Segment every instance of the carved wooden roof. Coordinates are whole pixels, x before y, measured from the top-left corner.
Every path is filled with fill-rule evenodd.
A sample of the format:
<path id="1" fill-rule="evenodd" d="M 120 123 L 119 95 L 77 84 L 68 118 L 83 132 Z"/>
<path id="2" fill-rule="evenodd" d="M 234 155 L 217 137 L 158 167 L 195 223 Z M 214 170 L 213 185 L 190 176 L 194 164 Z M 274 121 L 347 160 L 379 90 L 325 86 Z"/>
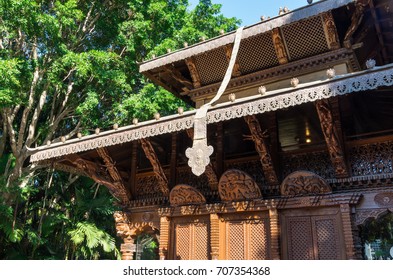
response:
<path id="1" fill-rule="evenodd" d="M 212 124 L 256 114 L 271 112 L 323 99 L 374 89 L 385 86 L 389 86 L 393 85 L 393 64 L 390 64 L 372 69 L 344 75 L 337 78 L 300 85 L 296 88 L 291 87 L 285 89 L 268 92 L 264 95 L 257 95 L 236 100 L 234 103 L 228 102 L 216 105 L 207 113 L 207 123 Z M 189 129 L 193 127 L 195 111 L 190 111 L 180 115 L 175 115 L 164 117 L 159 120 L 153 120 L 140 123 L 136 125 L 127 126 L 114 130 L 103 132 L 98 135 L 92 135 L 84 137 L 80 139 L 76 138 L 63 143 L 59 142 L 29 150 L 31 154 L 30 162 L 35 162 L 96 149 L 99 148 L 113 146 L 159 135 L 172 133 Z"/>
<path id="2" fill-rule="evenodd" d="M 282 74 L 277 74 L 278 68 L 284 69 L 284 73 L 295 67 L 302 72 L 312 73 L 323 64 L 304 60 L 316 56 L 320 56 L 336 50 L 345 50 L 351 54 L 351 62 L 346 61 L 350 72 L 365 68 L 364 64 L 367 59 L 372 58 L 376 59 L 379 65 L 393 62 L 393 55 L 391 26 L 393 20 L 391 0 L 345 0 L 331 1 L 327 0 L 318 2 L 244 28 L 236 68 L 231 78 L 237 81 L 229 84 L 228 90 L 235 90 L 241 85 L 282 79 Z M 225 73 L 233 44 L 235 32 L 230 33 L 178 50 L 140 64 L 140 72 L 157 84 L 162 86 L 174 94 L 193 104 L 196 98 L 215 92 Z"/>

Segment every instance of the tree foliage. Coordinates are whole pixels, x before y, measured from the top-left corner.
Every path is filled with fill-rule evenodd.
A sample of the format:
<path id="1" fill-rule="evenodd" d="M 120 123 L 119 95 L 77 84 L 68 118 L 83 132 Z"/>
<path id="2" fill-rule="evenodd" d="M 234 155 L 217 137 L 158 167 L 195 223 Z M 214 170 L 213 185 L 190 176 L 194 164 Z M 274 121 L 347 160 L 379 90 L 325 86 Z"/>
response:
<path id="1" fill-rule="evenodd" d="M 114 211 L 111 200 L 101 187 L 96 196 L 83 179 L 54 171 L 48 166 L 29 163 L 28 149 L 48 143 L 59 141 L 60 137 L 72 138 L 80 131 L 87 135 L 97 127 L 108 128 L 115 122 L 121 125 L 129 124 L 134 117 L 144 120 L 150 119 L 157 110 L 163 115 L 175 113 L 178 106 L 186 106 L 166 91 L 148 82 L 138 73 L 138 62 L 165 53 L 168 48 L 175 50 L 183 46 L 183 42 L 195 43 L 203 36 L 207 38 L 219 35 L 221 29 L 228 31 L 233 30 L 240 21 L 233 18 L 225 18 L 220 12 L 220 5 L 203 0 L 190 12 L 187 0 L 107 0 L 99 1 L 69 0 L 0 0 L 0 233 L 0 258 L 81 258 L 85 259 L 107 257 L 116 258 L 116 254 L 113 224 L 109 217 Z"/>

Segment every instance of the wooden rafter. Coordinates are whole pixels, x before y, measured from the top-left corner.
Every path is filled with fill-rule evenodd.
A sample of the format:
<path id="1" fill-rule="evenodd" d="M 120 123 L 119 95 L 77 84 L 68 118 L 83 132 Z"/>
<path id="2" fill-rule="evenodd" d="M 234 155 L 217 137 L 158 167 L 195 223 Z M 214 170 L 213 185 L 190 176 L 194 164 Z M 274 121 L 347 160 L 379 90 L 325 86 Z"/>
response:
<path id="1" fill-rule="evenodd" d="M 233 44 L 229 44 L 229 45 L 224 46 L 224 49 L 228 63 L 229 63 L 230 60 L 232 55 L 233 47 L 234 46 Z M 241 73 L 239 63 L 237 58 L 236 60 L 233 68 L 232 75 L 233 77 L 237 77 L 241 76 Z"/>
<path id="2" fill-rule="evenodd" d="M 323 132 L 330 156 L 335 172 L 337 178 L 344 178 L 349 176 L 349 172 L 346 163 L 344 150 L 344 146 L 341 135 L 340 123 L 336 119 L 332 110 L 332 107 L 328 99 L 323 99 L 315 102 L 315 104 L 320 121 L 322 130 Z"/>
<path id="3" fill-rule="evenodd" d="M 183 76 L 180 71 L 173 66 L 171 65 L 167 65 L 163 67 L 169 75 L 178 82 L 183 85 L 183 89 L 184 91 L 191 90 L 193 87 L 193 83 Z"/>
<path id="4" fill-rule="evenodd" d="M 208 162 L 210 163 L 206 166 L 205 173 L 208 179 L 208 182 L 211 190 L 214 191 L 218 190 L 218 179 L 216 171 L 215 171 L 211 162 Z M 187 131 L 187 135 L 192 139 L 193 139 L 194 131 L 193 129 L 188 129 Z"/>
<path id="5" fill-rule="evenodd" d="M 259 155 L 266 181 L 270 185 L 275 185 L 279 184 L 278 179 L 268 147 L 264 139 L 267 137 L 266 132 L 262 132 L 260 124 L 256 116 L 254 115 L 249 115 L 244 118 L 248 126 L 251 133 L 251 136 L 246 137 L 246 140 L 252 140 L 255 144 L 256 149 Z"/>
<path id="6" fill-rule="evenodd" d="M 198 88 L 201 87 L 201 79 L 195 63 L 195 61 L 192 57 L 190 58 L 185 59 L 185 62 L 187 66 L 190 73 L 190 75 L 192 79 L 194 88 Z"/>
<path id="7" fill-rule="evenodd" d="M 103 166 L 97 163 L 84 159 L 77 154 L 65 155 L 65 159 L 74 165 L 76 169 L 78 169 L 99 184 L 106 186 L 114 197 L 118 199 L 123 206 L 129 204 L 131 197 L 130 193 L 126 189 L 118 172 L 114 171 L 108 171 L 111 167 Z M 120 178 L 120 180 L 114 180 L 114 178 Z"/>
<path id="8" fill-rule="evenodd" d="M 142 148 L 146 156 L 150 162 L 153 168 L 153 171 L 158 181 L 159 187 L 164 196 L 169 196 L 168 180 L 165 174 L 151 143 L 148 139 L 141 139 L 138 141 L 140 141 Z"/>

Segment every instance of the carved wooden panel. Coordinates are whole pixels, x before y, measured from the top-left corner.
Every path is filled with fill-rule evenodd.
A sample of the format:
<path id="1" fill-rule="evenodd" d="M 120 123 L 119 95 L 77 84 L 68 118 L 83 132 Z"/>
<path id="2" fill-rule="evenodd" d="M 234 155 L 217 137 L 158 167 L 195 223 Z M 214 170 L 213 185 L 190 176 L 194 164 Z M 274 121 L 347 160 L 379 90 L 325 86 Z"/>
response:
<path id="1" fill-rule="evenodd" d="M 286 196 L 291 196 L 313 194 L 318 194 L 329 193 L 332 191 L 330 186 L 319 176 L 313 173 L 305 171 L 297 171 L 287 176 L 284 180 L 281 185 L 281 195 Z"/>
<path id="2" fill-rule="evenodd" d="M 249 213 L 245 213 L 240 215 L 236 215 L 232 214 L 223 216 L 221 220 L 224 226 L 223 228 L 224 232 L 222 233 L 226 240 L 221 245 L 225 248 L 223 257 L 221 258 L 235 260 L 252 260 L 271 259 L 270 249 L 271 245 L 270 229 L 270 225 L 267 213 L 253 215 Z"/>
<path id="3" fill-rule="evenodd" d="M 284 214 L 284 218 L 282 222 L 285 235 L 281 235 L 284 255 L 284 259 L 295 259 L 302 260 L 321 259 L 328 260 L 343 259 L 345 255 L 345 244 L 343 240 L 344 233 L 342 228 L 339 210 L 331 208 L 325 208 L 311 211 L 305 210 L 288 211 Z"/>
<path id="4" fill-rule="evenodd" d="M 309 217 L 289 217 L 287 220 L 287 225 L 288 247 L 288 258 L 294 260 L 309 260 L 314 259 L 313 245 L 312 236 L 311 222 Z"/>
<path id="5" fill-rule="evenodd" d="M 177 185 L 171 190 L 170 195 L 170 202 L 171 206 L 187 205 L 192 204 L 202 204 L 206 202 L 206 200 L 204 196 L 196 189 L 190 186 L 186 185 Z"/>
<path id="6" fill-rule="evenodd" d="M 244 251 L 245 247 L 244 240 L 244 235 L 245 237 L 244 231 L 245 231 L 243 223 L 239 222 L 228 222 L 227 227 L 227 258 L 230 260 L 241 260 L 245 259 Z"/>
<path id="7" fill-rule="evenodd" d="M 262 196 L 260 190 L 258 186 L 255 182 L 249 175 L 244 172 L 237 170 L 233 169 L 225 172 L 221 177 L 219 183 L 218 189 L 221 200 L 226 201 L 244 200 L 251 199 L 261 198 Z"/>
<path id="8" fill-rule="evenodd" d="M 332 260 L 340 258 L 338 254 L 339 250 L 338 246 L 339 246 L 337 238 L 338 235 L 336 223 L 335 219 L 331 217 L 313 217 L 312 219 L 314 230 L 314 237 L 316 245 L 317 250 L 316 259 L 325 260 Z"/>
<path id="9" fill-rule="evenodd" d="M 351 170 L 353 176 L 363 176 L 383 174 L 393 174 L 393 142 L 383 142 L 381 143 L 375 143 L 352 147 L 349 152 L 350 156 L 350 160 Z"/>
<path id="10" fill-rule="evenodd" d="M 197 219 L 191 218 L 177 218 L 173 220 L 172 233 L 173 238 L 172 241 L 174 245 L 172 249 L 173 250 L 172 257 L 173 259 L 190 260 L 206 260 L 210 258 L 210 226 L 209 217 L 202 217 Z"/>

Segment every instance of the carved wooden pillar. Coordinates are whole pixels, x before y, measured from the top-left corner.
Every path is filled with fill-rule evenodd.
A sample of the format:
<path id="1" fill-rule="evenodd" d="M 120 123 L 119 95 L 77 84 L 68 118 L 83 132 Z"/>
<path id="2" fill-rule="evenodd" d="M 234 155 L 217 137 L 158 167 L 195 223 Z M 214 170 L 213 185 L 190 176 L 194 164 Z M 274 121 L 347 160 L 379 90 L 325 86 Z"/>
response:
<path id="1" fill-rule="evenodd" d="M 160 217 L 160 231 L 159 250 L 159 254 L 160 260 L 163 260 L 168 259 L 169 248 L 170 236 L 170 220 L 171 222 L 170 216 L 173 210 L 172 208 L 168 207 L 164 208 L 160 208 L 158 209 L 158 213 Z"/>
<path id="2" fill-rule="evenodd" d="M 269 211 L 270 228 L 271 248 L 271 259 L 276 260 L 280 260 L 280 232 L 279 217 L 276 202 L 273 200 L 265 203 Z"/>
<path id="3" fill-rule="evenodd" d="M 219 247 L 220 242 L 219 219 L 218 214 L 214 213 L 210 214 L 210 232 L 211 256 L 212 260 L 218 260 L 219 258 Z"/>
<path id="4" fill-rule="evenodd" d="M 346 256 L 347 259 L 355 259 L 356 257 L 355 243 L 354 242 L 352 227 L 351 213 L 351 209 L 349 205 L 347 204 L 341 204 L 340 207 L 341 217 L 343 226 L 344 242 L 345 242 Z"/>
<path id="5" fill-rule="evenodd" d="M 132 229 L 127 217 L 125 213 L 120 211 L 114 213 L 115 225 L 116 227 L 117 235 L 123 239 L 123 243 L 121 244 L 120 251 L 122 256 L 122 260 L 131 260 L 133 259 L 134 247 L 134 237 L 135 231 Z"/>

